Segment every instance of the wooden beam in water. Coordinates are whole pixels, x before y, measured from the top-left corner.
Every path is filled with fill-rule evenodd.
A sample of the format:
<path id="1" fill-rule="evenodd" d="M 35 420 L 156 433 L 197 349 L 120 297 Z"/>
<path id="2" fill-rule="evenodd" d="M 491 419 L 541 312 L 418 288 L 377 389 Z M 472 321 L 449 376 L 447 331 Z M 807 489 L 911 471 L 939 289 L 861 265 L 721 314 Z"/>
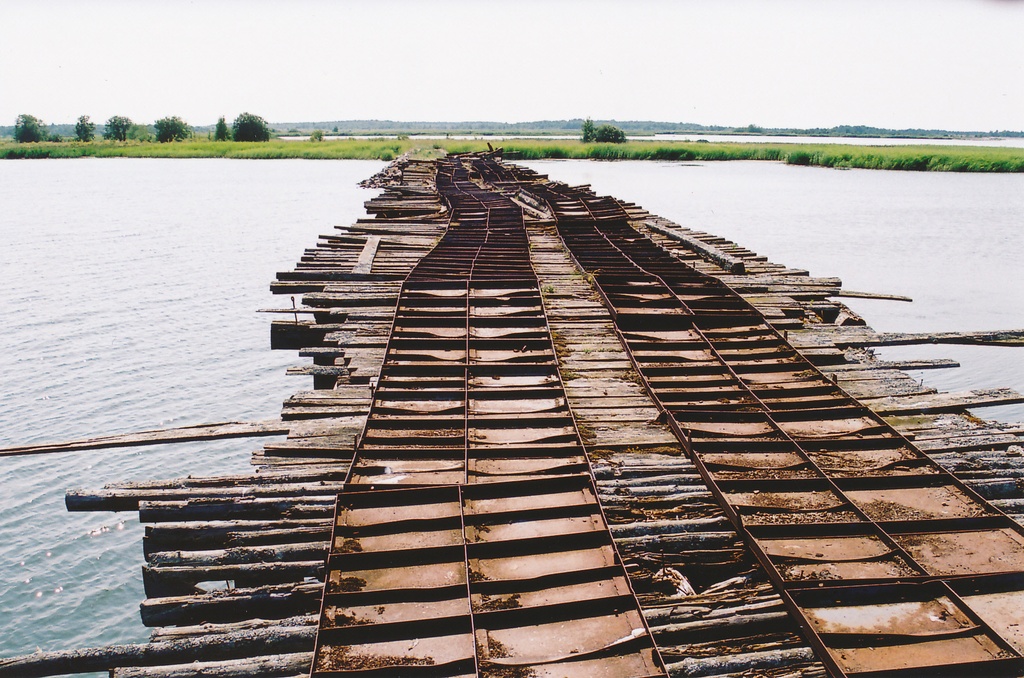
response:
<path id="1" fill-rule="evenodd" d="M 886 361 L 879 361 L 871 363 L 852 363 L 844 365 L 833 365 L 820 368 L 823 372 L 852 372 L 882 370 L 919 370 L 953 368 L 960 367 L 960 363 L 951 359 L 926 359 L 922 360 Z"/>
<path id="2" fill-rule="evenodd" d="M 914 300 L 908 296 L 889 294 L 864 292 L 842 289 L 840 292 L 829 295 L 835 297 L 856 298 L 882 300 L 909 302 Z"/>
<path id="3" fill-rule="evenodd" d="M 39 652 L 29 655 L 0 660 L 0 676 L 15 678 L 61 675 L 75 673 L 108 671 L 125 667 L 151 667 L 169 664 L 184 664 L 196 661 L 219 661 L 266 656 L 288 652 L 306 652 L 312 650 L 315 628 L 300 626 L 250 630 L 155 643 L 116 645 L 100 648 L 53 652 Z"/>
<path id="4" fill-rule="evenodd" d="M 197 425 L 98 437 L 67 442 L 19 446 L 0 448 L 0 457 L 114 448 L 189 442 L 230 438 L 287 435 L 291 429 L 290 425 L 280 420 L 267 420 L 255 422 L 227 422 Z"/>
<path id="5" fill-rule="evenodd" d="M 1010 330 L 959 332 L 915 333 L 880 333 L 862 338 L 854 336 L 847 340 L 841 337 L 836 343 L 840 345 L 856 347 L 928 344 L 993 345 L 1004 346 L 1024 346 L 1024 329 Z"/>
<path id="6" fill-rule="evenodd" d="M 1024 403 L 1024 395 L 1010 389 L 1002 388 L 949 393 L 948 392 L 911 396 L 862 397 L 861 401 L 877 413 L 885 415 L 899 415 L 950 412 L 971 408 Z"/>

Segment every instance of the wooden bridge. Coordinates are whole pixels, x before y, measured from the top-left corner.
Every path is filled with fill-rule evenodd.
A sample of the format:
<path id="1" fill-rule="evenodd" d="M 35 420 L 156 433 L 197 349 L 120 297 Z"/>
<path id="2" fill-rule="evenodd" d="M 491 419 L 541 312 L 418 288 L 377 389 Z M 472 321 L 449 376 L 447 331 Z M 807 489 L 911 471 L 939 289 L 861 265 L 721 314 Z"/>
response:
<path id="1" fill-rule="evenodd" d="M 324 237 L 272 285 L 273 292 L 300 298 L 271 329 L 274 345 L 313 359 L 295 372 L 313 377 L 314 389 L 288 399 L 280 421 L 183 431 L 184 439 L 288 432 L 255 453 L 253 475 L 136 483 L 68 493 L 69 510 L 137 510 L 146 527 L 142 622 L 154 628 L 151 643 L 0 659 L 0 677 L 110 670 L 112 676 L 737 676 L 1024 675 L 1024 562 L 1022 429 L 975 419 L 964 408 L 1024 401 L 1008 390 L 942 394 L 924 389 L 901 370 L 949 367 L 951 361 L 879 362 L 865 347 L 936 340 L 936 336 L 879 335 L 835 298 L 865 295 L 773 263 L 721 238 L 681 227 L 627 203 L 549 180 L 489 153 L 426 162 L 401 159 L 371 181 L 386 190 L 366 205 L 373 216 Z M 44 452 L 172 439 L 175 433 L 153 432 L 128 440 L 81 441 Z M 1017 344 L 1021 332 L 944 335 L 942 340 Z"/>

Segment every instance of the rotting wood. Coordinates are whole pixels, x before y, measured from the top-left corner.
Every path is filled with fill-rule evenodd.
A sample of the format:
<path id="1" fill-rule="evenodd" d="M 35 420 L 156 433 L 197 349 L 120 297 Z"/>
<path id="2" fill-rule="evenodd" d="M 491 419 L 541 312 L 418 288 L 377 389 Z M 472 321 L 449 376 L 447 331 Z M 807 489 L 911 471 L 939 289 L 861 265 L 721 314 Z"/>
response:
<path id="1" fill-rule="evenodd" d="M 113 667 L 142 666 L 148 667 L 197 661 L 226 660 L 290 652 L 308 652 L 312 647 L 315 629 L 308 627 L 276 627 L 269 629 L 251 629 L 222 634 L 191 637 L 145 644 L 114 645 L 100 648 L 54 652 L 39 652 L 29 655 L 0 660 L 0 677 L 25 678 L 87 672 L 107 671 Z"/>
<path id="2" fill-rule="evenodd" d="M 173 665 L 141 668 L 137 667 L 115 668 L 110 673 L 110 678 L 192 678 L 199 676 L 206 678 L 307 678 L 313 658 L 313 652 L 302 652 L 288 654 L 264 656 L 218 662 L 195 662 Z"/>
<path id="3" fill-rule="evenodd" d="M 852 298 L 898 301 L 905 302 L 913 302 L 912 298 L 901 295 L 877 293 L 855 291 L 846 289 L 843 289 L 838 292 L 829 296 Z"/>
<path id="4" fill-rule="evenodd" d="M 741 274 L 746 272 L 744 261 L 723 251 L 719 248 L 692 237 L 677 229 L 667 225 L 660 219 L 649 219 L 643 224 L 649 229 L 669 237 L 691 250 L 723 267 L 728 273 Z"/>
<path id="5" fill-rule="evenodd" d="M 157 429 L 133 433 L 112 435 L 59 443 L 28 445 L 0 448 L 0 456 L 12 456 L 129 447 L 160 444 L 169 444 L 233 438 L 286 435 L 290 430 L 290 426 L 281 420 L 269 420 L 258 422 L 227 422 L 162 429 Z"/>
<path id="6" fill-rule="evenodd" d="M 955 412 L 970 408 L 1015 404 L 1024 402 L 1024 395 L 1010 389 L 1002 388 L 950 393 L 942 393 L 915 395 L 870 397 L 862 399 L 871 409 L 880 414 L 889 415 L 898 415 L 949 412 Z"/>

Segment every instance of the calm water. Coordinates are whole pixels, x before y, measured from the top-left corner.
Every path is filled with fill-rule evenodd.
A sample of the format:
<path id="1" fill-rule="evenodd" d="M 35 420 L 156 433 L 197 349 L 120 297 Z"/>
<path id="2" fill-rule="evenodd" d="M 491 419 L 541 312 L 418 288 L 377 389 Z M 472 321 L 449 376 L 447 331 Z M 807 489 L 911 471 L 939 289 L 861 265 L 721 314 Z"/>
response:
<path id="1" fill-rule="evenodd" d="M 290 303 L 270 295 L 267 288 L 276 271 L 290 269 L 305 247 L 313 246 L 317 235 L 364 215 L 361 203 L 373 194 L 354 185 L 383 165 L 378 162 L 86 159 L 0 162 L 0 304 L 5 350 L 0 353 L 0 445 L 66 440 L 79 437 L 213 421 L 266 419 L 279 416 L 281 402 L 294 391 L 311 386 L 308 378 L 285 377 L 286 365 L 300 363 L 294 353 L 269 351 L 269 316 L 255 310 Z M 258 440 L 0 459 L 0 655 L 147 639 L 137 612 L 143 598 L 141 528 L 133 514 L 67 513 L 62 503 L 65 489 L 128 480 L 243 471 Z"/>
<path id="2" fill-rule="evenodd" d="M 318 234 L 363 215 L 362 202 L 372 194 L 354 186 L 381 166 L 376 162 L 84 159 L 0 162 L 0 309 L 6 349 L 0 353 L 0 445 L 47 441 L 209 421 L 274 418 L 288 394 L 309 386 L 309 378 L 285 377 L 285 366 L 303 363 L 291 353 L 269 351 L 269 317 L 254 310 L 289 303 L 266 292 L 275 271 L 289 268 Z M 536 170 L 638 203 L 681 224 L 721 234 L 787 265 L 842 278 L 850 289 L 908 294 L 915 303 L 849 301 L 876 328 L 887 330 L 1024 328 L 1024 296 L 1018 271 L 1024 248 L 1018 225 L 1024 221 L 1024 176 L 925 174 L 830 170 L 765 163 L 596 163 L 583 161 L 530 163 Z M 63 507 L 64 490 L 126 480 L 242 471 L 259 441 L 249 440 L 0 460 L 0 657 L 34 651 L 144 640 L 148 634 L 137 619 L 141 599 L 142 529 L 132 514 L 68 514 Z M 1007 385 L 1024 391 L 1024 349 L 969 349 L 939 346 L 900 350 L 925 357 L 956 357 L 970 367 L 925 374 L 929 382 L 946 389 Z M 1024 421 L 1024 408 L 999 408 L 1001 416 Z"/>

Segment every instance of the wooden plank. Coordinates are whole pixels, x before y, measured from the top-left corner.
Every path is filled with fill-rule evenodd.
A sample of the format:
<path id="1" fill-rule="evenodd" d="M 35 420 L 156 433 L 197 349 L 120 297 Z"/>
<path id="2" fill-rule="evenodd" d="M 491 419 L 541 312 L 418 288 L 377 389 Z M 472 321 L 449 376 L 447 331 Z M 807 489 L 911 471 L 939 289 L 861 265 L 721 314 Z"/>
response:
<path id="1" fill-rule="evenodd" d="M 913 302 L 912 298 L 906 296 L 900 295 L 877 293 L 864 292 L 842 289 L 838 292 L 828 296 L 836 297 L 857 298 L 883 300 L 899 301 L 906 302 Z"/>
<path id="2" fill-rule="evenodd" d="M 352 272 L 357 273 L 370 273 L 381 239 L 381 235 L 370 235 L 366 237 L 366 242 L 364 248 L 360 253 Z"/>
<path id="3" fill-rule="evenodd" d="M 889 396 L 870 398 L 862 398 L 862 401 L 876 413 L 888 415 L 903 414 L 919 414 L 945 412 L 954 412 L 969 408 L 1024 403 L 1024 395 L 1010 389 L 1003 388 L 947 393 L 939 393 L 916 396 Z"/>
<path id="4" fill-rule="evenodd" d="M 901 371 L 954 368 L 960 367 L 960 363 L 951 359 L 932 359 L 926 360 L 883 361 L 824 366 L 820 368 L 822 372 L 847 372 L 875 370 L 897 370 Z"/>
<path id="5" fill-rule="evenodd" d="M 128 447 L 161 444 L 167 444 L 231 438 L 268 436 L 288 434 L 291 429 L 290 425 L 280 420 L 268 420 L 257 422 L 229 422 L 197 425 L 98 437 L 67 442 L 0 448 L 0 456 L 11 456 Z"/>

